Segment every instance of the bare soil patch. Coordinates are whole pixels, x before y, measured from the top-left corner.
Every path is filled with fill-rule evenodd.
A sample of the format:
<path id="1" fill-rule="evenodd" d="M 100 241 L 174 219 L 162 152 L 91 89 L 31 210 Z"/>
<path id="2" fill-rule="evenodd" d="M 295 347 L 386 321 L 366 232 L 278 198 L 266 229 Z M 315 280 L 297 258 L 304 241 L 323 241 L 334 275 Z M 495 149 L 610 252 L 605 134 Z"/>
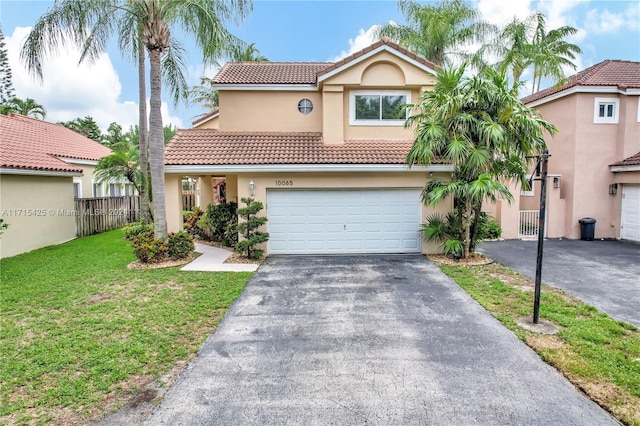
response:
<path id="1" fill-rule="evenodd" d="M 460 266 L 464 267 L 475 266 L 488 265 L 494 262 L 493 260 L 476 253 L 472 255 L 467 259 L 461 259 L 457 260 L 449 257 L 445 255 L 427 255 L 427 258 L 433 262 L 437 265 Z"/>

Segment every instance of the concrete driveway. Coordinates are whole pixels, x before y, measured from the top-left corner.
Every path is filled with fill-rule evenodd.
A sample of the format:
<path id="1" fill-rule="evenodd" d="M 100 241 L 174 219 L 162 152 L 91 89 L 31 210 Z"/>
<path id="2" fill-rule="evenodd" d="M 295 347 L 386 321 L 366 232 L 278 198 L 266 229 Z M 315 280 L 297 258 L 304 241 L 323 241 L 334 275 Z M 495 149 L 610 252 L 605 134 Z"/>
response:
<path id="1" fill-rule="evenodd" d="M 546 424 L 597 425 L 618 424 L 608 414 L 581 394 L 555 370 L 548 365 L 421 255 L 403 256 L 270 257 L 250 282 L 198 356 L 182 374 L 146 424 L 153 425 L 395 425 Z"/>
<path id="2" fill-rule="evenodd" d="M 603 241 L 555 240 L 544 241 L 542 282 L 563 290 L 606 313 L 614 319 L 621 320 L 640 327 L 640 245 L 628 242 L 607 240 Z M 528 278 L 535 279 L 535 272 L 537 249 L 537 241 L 508 240 L 504 241 L 482 243 L 479 251 L 497 262 L 517 271 Z"/>

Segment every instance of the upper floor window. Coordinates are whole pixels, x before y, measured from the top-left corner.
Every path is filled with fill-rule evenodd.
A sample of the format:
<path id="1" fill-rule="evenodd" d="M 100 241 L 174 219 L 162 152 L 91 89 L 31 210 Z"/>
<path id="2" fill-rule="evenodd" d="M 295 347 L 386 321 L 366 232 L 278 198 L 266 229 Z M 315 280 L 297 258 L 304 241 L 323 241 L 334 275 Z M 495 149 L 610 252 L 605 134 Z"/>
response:
<path id="1" fill-rule="evenodd" d="M 614 98 L 595 98 L 594 105 L 594 123 L 618 123 L 619 109 L 619 100 Z"/>
<path id="2" fill-rule="evenodd" d="M 385 90 L 377 91 L 354 90 L 350 92 L 350 125 L 396 126 L 402 126 L 407 118 L 408 110 L 407 105 L 410 101 L 410 91 L 389 91 Z"/>
<path id="3" fill-rule="evenodd" d="M 299 112 L 305 115 L 306 115 L 312 112 L 313 108 L 313 104 L 310 100 L 305 98 L 305 99 L 300 100 L 298 104 L 298 108 Z"/>

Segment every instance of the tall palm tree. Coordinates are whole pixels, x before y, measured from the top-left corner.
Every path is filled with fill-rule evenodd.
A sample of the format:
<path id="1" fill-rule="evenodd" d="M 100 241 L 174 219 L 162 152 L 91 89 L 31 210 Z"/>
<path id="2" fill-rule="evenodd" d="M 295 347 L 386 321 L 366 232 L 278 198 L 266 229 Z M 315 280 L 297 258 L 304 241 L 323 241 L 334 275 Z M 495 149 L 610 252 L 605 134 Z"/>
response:
<path id="1" fill-rule="evenodd" d="M 68 40 L 81 47 L 83 52 L 81 59 L 95 60 L 103 52 L 108 41 L 113 34 L 119 34 L 120 46 L 128 41 L 130 46 L 144 46 L 149 56 L 150 77 L 149 152 L 155 231 L 157 238 L 166 239 L 167 233 L 164 179 L 164 146 L 161 107 L 162 80 L 169 81 L 174 102 L 186 98 L 188 89 L 181 72 L 183 48 L 179 42 L 171 37 L 171 27 L 176 26 L 194 37 L 197 45 L 202 51 L 205 62 L 212 61 L 232 46 L 237 44 L 237 39 L 226 30 L 225 23 L 229 20 L 238 21 L 245 17 L 252 7 L 251 0 L 232 0 L 225 2 L 208 0 L 58 0 L 46 14 L 37 21 L 27 38 L 20 55 L 31 71 L 42 78 L 42 59 Z M 134 39 L 141 43 L 129 43 Z"/>
<path id="2" fill-rule="evenodd" d="M 564 40 L 566 38 L 577 33 L 577 29 L 570 26 L 565 26 L 547 31 L 546 28 L 545 16 L 539 13 L 537 16 L 537 24 L 532 44 L 532 60 L 534 68 L 533 75 L 532 94 L 539 90 L 541 81 L 543 77 L 551 77 L 555 83 L 561 83 L 566 76 L 563 68 L 571 68 L 576 71 L 576 65 L 573 61 L 576 59 L 576 55 L 582 53 L 580 47 Z"/>
<path id="3" fill-rule="evenodd" d="M 487 68 L 474 77 L 465 77 L 465 65 L 457 68 L 439 70 L 434 90 L 423 92 L 418 104 L 413 106 L 415 112 L 407 121 L 408 126 L 415 126 L 415 141 L 407 157 L 407 164 L 429 165 L 434 158 L 438 157 L 453 165 L 454 171 L 451 179 L 433 179 L 426 184 L 422 194 L 424 202 L 429 205 L 437 205 L 448 197 L 454 197 L 459 226 L 458 237 L 463 247 L 463 256 L 468 257 L 474 250 L 483 199 L 495 200 L 499 194 L 509 201 L 513 198 L 502 181 L 514 179 L 524 184 L 529 162 L 527 156 L 540 152 L 545 146 L 543 135 L 545 131 L 553 135 L 556 131 L 554 126 L 541 119 L 536 111 L 523 105 L 517 97 L 517 89 L 510 86 L 505 73 Z"/>
<path id="4" fill-rule="evenodd" d="M 36 118 L 44 119 L 46 116 L 46 111 L 45 107 L 38 103 L 33 99 L 29 98 L 23 99 L 17 98 L 13 98 L 0 106 L 3 115 L 6 115 L 10 113 L 15 113 Z"/>
<path id="5" fill-rule="evenodd" d="M 439 65 L 450 65 L 454 57 L 463 57 L 467 55 L 461 50 L 464 46 L 477 41 L 481 41 L 496 29 L 490 24 L 480 20 L 481 16 L 477 9 L 471 7 L 461 0 L 443 0 L 436 5 L 428 4 L 420 4 L 411 0 L 398 0 L 398 6 L 407 21 L 407 25 L 387 24 L 378 31 L 377 36 L 386 36 L 412 51 Z"/>
<path id="6" fill-rule="evenodd" d="M 531 15 L 525 19 L 521 20 L 515 17 L 504 26 L 496 38 L 489 43 L 483 46 L 480 50 L 480 54 L 489 53 L 495 55 L 500 59 L 496 66 L 502 71 L 511 70 L 512 77 L 514 85 L 518 85 L 521 77 L 525 70 L 531 65 L 532 61 L 530 38 L 534 27 L 533 22 L 535 15 Z"/>

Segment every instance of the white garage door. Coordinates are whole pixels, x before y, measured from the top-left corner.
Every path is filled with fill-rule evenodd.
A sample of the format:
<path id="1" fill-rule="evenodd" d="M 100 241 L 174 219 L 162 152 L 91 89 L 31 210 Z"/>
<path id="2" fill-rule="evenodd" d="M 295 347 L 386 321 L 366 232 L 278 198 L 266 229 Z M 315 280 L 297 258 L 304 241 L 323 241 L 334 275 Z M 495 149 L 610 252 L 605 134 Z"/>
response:
<path id="1" fill-rule="evenodd" d="M 267 194 L 268 231 L 271 235 L 268 244 L 269 254 L 328 254 L 351 253 L 404 253 L 420 251 L 420 241 L 419 230 L 421 218 L 420 189 L 376 189 L 374 190 L 270 190 Z"/>
<path id="2" fill-rule="evenodd" d="M 621 238 L 624 239 L 636 241 L 640 241 L 640 185 L 634 185 L 624 184 L 622 190 L 621 232 Z"/>

